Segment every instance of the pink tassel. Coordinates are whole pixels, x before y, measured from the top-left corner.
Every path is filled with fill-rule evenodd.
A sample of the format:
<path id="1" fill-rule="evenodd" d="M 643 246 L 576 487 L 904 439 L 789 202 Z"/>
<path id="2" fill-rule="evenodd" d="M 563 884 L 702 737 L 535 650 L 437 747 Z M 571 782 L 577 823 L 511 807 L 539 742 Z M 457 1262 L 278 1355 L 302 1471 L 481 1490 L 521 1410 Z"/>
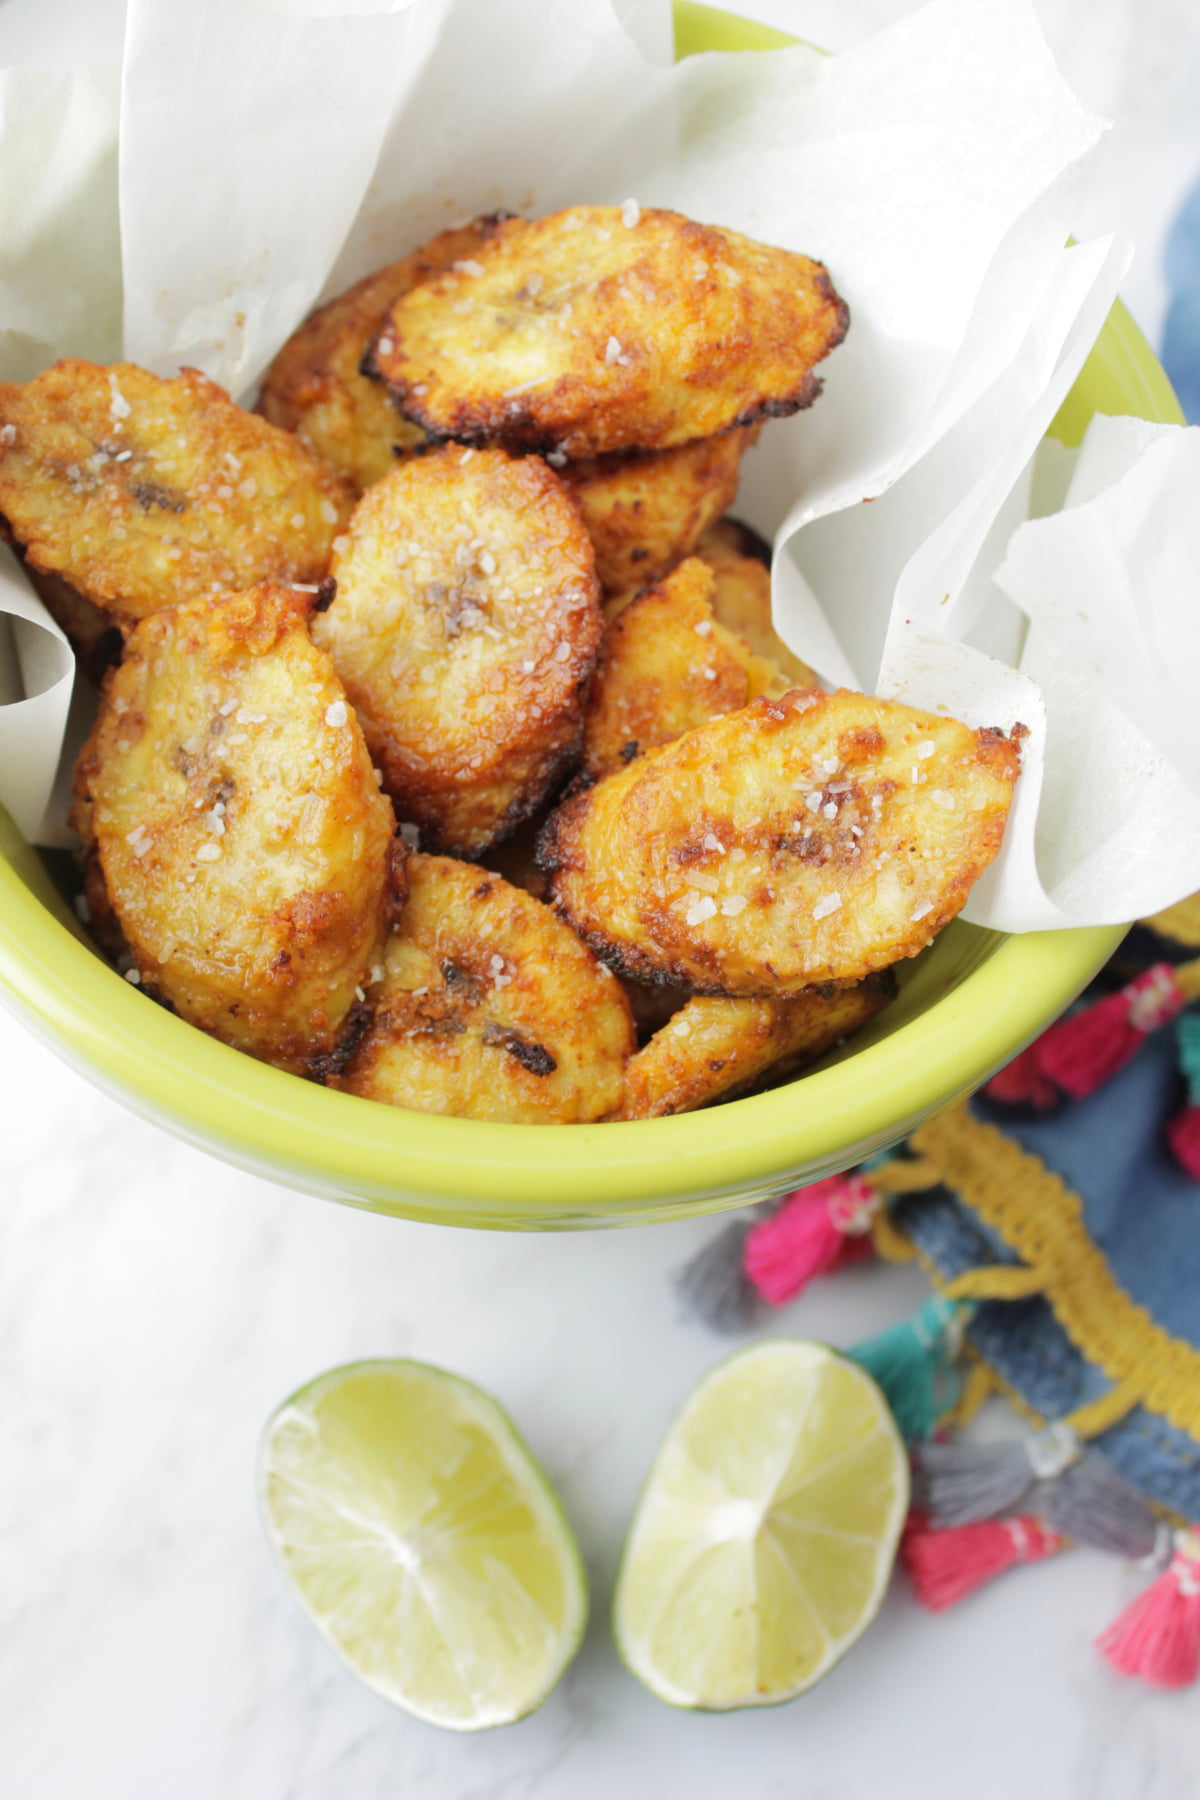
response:
<path id="1" fill-rule="evenodd" d="M 1002 1104 L 1028 1104 L 1040 1111 L 1047 1110 L 1054 1105 L 1058 1092 L 1042 1070 L 1039 1039 L 1029 1046 L 987 1082 L 984 1091 L 990 1098 Z"/>
<path id="2" fill-rule="evenodd" d="M 1140 1047 L 1150 1033 L 1174 1017 L 1186 1002 L 1169 964 L 1159 963 L 1150 967 L 1120 991 L 1056 1023 L 1044 1033 L 1038 1044 L 1040 1067 L 1055 1085 L 1077 1100 L 1093 1092 L 1114 1075 Z"/>
<path id="3" fill-rule="evenodd" d="M 1139 1676 L 1150 1684 L 1166 1688 L 1178 1688 L 1192 1684 L 1200 1671 L 1200 1535 L 1195 1530 L 1175 1533 L 1173 1558 L 1165 1572 L 1117 1618 L 1096 1643 L 1101 1652 L 1120 1673 Z"/>
<path id="4" fill-rule="evenodd" d="M 1200 1105 L 1187 1105 L 1167 1123 L 1166 1134 L 1171 1150 L 1184 1172 L 1196 1180 L 1200 1180 Z"/>
<path id="5" fill-rule="evenodd" d="M 900 1553 L 919 1602 L 932 1612 L 944 1611 L 1014 1565 L 1045 1559 L 1063 1547 L 1066 1540 L 1029 1515 L 935 1530 L 919 1528 L 906 1531 Z"/>
<path id="6" fill-rule="evenodd" d="M 743 1254 L 744 1273 L 761 1297 L 771 1306 L 780 1307 L 795 1299 L 814 1278 L 831 1272 L 848 1260 L 857 1260 L 857 1240 L 865 1237 L 879 1202 L 876 1194 L 862 1175 L 836 1175 L 792 1192 L 773 1216 L 754 1225 L 747 1236 Z"/>

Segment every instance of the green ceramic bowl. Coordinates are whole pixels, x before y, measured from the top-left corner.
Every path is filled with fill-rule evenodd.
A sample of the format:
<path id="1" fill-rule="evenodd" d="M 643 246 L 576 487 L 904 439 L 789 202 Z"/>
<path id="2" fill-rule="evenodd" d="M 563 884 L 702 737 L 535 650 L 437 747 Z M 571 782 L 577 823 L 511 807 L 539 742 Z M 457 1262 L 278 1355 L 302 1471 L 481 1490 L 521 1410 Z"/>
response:
<path id="1" fill-rule="evenodd" d="M 53 862 L 30 850 L 0 812 L 0 991 L 31 1030 L 88 1078 L 142 1115 L 225 1160 L 303 1191 L 397 1215 L 469 1226 L 516 1229 L 593 1227 L 687 1217 L 769 1197 L 842 1168 L 902 1138 L 927 1116 L 978 1086 L 1064 1008 L 1116 946 L 1122 931 L 1109 928 L 1008 937 L 957 922 L 903 973 L 901 995 L 878 1021 L 815 1070 L 775 1090 L 692 1115 L 626 1124 L 532 1127 L 447 1119 L 400 1111 L 309 1085 L 236 1053 L 155 1006 L 111 970 L 91 948 L 55 885 Z M 1182 422 L 1168 382 L 1124 309 L 1117 305 L 1054 429 L 1074 443 L 1096 410 Z M 787 42 L 780 34 L 696 5 L 678 5 L 679 49 L 759 49 Z"/>

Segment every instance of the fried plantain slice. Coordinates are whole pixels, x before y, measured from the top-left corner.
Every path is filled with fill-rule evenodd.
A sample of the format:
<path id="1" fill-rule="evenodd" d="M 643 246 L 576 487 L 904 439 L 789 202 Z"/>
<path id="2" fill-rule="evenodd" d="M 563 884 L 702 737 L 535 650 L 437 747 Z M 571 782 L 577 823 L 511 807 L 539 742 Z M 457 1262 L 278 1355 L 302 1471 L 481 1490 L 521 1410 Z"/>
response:
<path id="1" fill-rule="evenodd" d="M 584 726 L 584 770 L 598 776 L 627 764 L 648 749 L 670 742 L 715 716 L 738 710 L 765 693 L 783 693 L 789 685 L 770 662 L 752 655 L 743 642 L 714 621 L 712 601 L 715 587 L 712 571 L 699 558 L 689 558 L 661 583 L 642 592 L 606 631 L 593 681 Z"/>
<path id="2" fill-rule="evenodd" d="M 360 493 L 389 472 L 397 459 L 414 453 L 429 442 L 423 430 L 398 414 L 382 384 L 363 375 L 360 364 L 394 300 L 456 261 L 469 260 L 506 214 L 498 213 L 439 234 L 417 250 L 371 274 L 312 314 L 284 344 L 265 374 L 257 409 L 272 423 L 293 433 L 332 465 Z"/>
<path id="3" fill-rule="evenodd" d="M 769 659 L 780 669 L 791 685 L 799 686 L 816 685 L 813 671 L 788 646 L 773 626 L 770 570 L 771 548 L 744 524 L 726 517 L 703 533 L 694 552 L 711 568 L 715 578 L 713 613 L 722 625 L 742 639 L 756 655 Z"/>
<path id="4" fill-rule="evenodd" d="M 334 471 L 290 435 L 234 405 L 224 390 L 193 369 L 167 381 L 128 363 L 107 367 L 68 358 L 23 385 L 0 384 L 0 527 L 19 545 L 32 576 L 58 576 L 84 599 L 112 614 L 123 627 L 164 607 L 272 581 L 315 583 L 326 574 L 334 538 L 349 515 L 352 497 Z"/>
<path id="5" fill-rule="evenodd" d="M 758 438 L 761 426 L 744 427 L 671 450 L 614 454 L 565 464 L 561 472 L 578 503 L 596 553 L 596 573 L 606 594 L 648 585 L 664 577 L 695 545 L 702 534 L 732 504 L 738 489 L 741 456 Z"/>
<path id="6" fill-rule="evenodd" d="M 106 894 L 95 892 L 99 874 L 144 989 L 223 1042 L 292 1071 L 322 1077 L 335 1067 L 366 1012 L 360 1003 L 404 892 L 404 852 L 387 799 L 379 792 L 360 730 L 329 661 L 309 641 L 304 596 L 266 584 L 244 593 L 166 610 L 139 624 L 105 687 L 100 712 L 77 768 L 75 817 L 92 873 L 88 891 L 93 913 L 103 915 Z"/>
<path id="7" fill-rule="evenodd" d="M 582 729 L 582 695 L 594 662 L 602 628 L 591 546 L 577 510 L 558 477 L 538 457 L 515 460 L 497 448 L 476 452 L 449 447 L 400 465 L 361 499 L 333 566 L 337 598 L 314 622 L 314 640 L 329 652 L 359 713 L 368 744 L 401 817 L 418 824 L 428 849 L 475 855 L 528 817 L 577 759 Z"/>
<path id="8" fill-rule="evenodd" d="M 808 406 L 821 389 L 812 369 L 844 338 L 849 314 L 822 264 L 666 210 L 581 206 L 534 221 L 505 220 L 469 264 L 423 284 L 395 301 L 365 365 L 388 383 L 401 410 L 434 438 L 489 442 L 576 459 L 627 449 L 664 449 Z"/>
<path id="9" fill-rule="evenodd" d="M 625 1088 L 619 1118 L 631 1120 L 692 1111 L 743 1092 L 770 1069 L 782 1075 L 816 1060 L 865 1023 L 893 999 L 897 986 L 890 972 L 882 972 L 844 988 L 813 987 L 788 1000 L 694 997 L 627 1063 Z"/>
<path id="10" fill-rule="evenodd" d="M 855 980 L 919 951 L 960 911 L 975 880 L 1000 847 L 1019 759 L 1020 726 L 1008 737 L 857 693 L 808 689 L 756 701 L 640 758 L 561 805 L 543 832 L 538 851 L 558 909 L 593 948 L 623 974 L 685 982 L 703 993 L 777 998 L 829 980 Z"/>
<path id="11" fill-rule="evenodd" d="M 339 1084 L 356 1095 L 419 1111 L 506 1122 L 569 1123 L 595 1120 L 611 1112 L 620 1100 L 624 1064 L 634 1047 L 632 1019 L 621 986 L 548 907 L 495 874 L 468 863 L 417 854 L 409 861 L 410 893 L 405 912 L 387 947 L 384 977 L 373 993 L 374 1019 L 347 1066 Z"/>

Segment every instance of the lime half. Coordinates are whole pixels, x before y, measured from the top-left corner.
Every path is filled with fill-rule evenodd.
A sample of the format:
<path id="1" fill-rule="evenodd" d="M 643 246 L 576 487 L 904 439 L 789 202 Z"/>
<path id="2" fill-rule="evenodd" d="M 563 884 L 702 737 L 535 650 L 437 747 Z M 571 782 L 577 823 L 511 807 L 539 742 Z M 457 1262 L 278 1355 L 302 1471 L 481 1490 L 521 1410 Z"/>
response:
<path id="1" fill-rule="evenodd" d="M 824 1346 L 799 1341 L 763 1341 L 726 1360 L 700 1383 L 667 1433 L 647 1481 L 626 1545 L 614 1601 L 614 1635 L 625 1664 L 656 1696 L 677 1706 L 720 1710 L 785 1701 L 813 1686 L 860 1636 L 877 1611 L 887 1585 L 909 1498 L 908 1458 L 883 1395 L 865 1372 Z"/>
<path id="2" fill-rule="evenodd" d="M 265 1431 L 259 1459 L 263 1513 L 272 1547 L 305 1609 L 334 1649 L 372 1690 L 427 1722 L 467 1732 L 512 1722 L 536 1708 L 556 1684 L 579 1645 L 587 1612 L 586 1578 L 574 1536 L 542 1471 L 497 1403 L 473 1385 L 442 1370 L 410 1361 L 379 1361 L 336 1368 L 303 1388 L 279 1409 Z"/>

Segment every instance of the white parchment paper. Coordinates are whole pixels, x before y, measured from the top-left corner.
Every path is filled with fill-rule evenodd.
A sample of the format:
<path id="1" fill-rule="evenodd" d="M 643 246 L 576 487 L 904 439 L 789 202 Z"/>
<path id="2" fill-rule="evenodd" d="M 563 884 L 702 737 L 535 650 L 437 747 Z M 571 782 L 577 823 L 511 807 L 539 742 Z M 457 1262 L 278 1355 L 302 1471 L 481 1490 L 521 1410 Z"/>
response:
<path id="1" fill-rule="evenodd" d="M 91 72 L 45 79 L 11 71 L 0 91 L 0 232 L 29 230 L 29 249 L 4 297 L 19 340 L 0 333 L 0 374 L 22 377 L 57 353 L 114 354 L 114 301 L 123 293 L 123 354 L 167 375 L 191 362 L 247 400 L 268 360 L 315 302 L 455 221 L 502 206 L 533 215 L 578 200 L 659 203 L 822 258 L 852 307 L 851 335 L 825 366 L 826 393 L 809 414 L 770 427 L 747 463 L 739 510 L 776 541 L 775 600 L 779 628 L 822 675 L 955 713 L 974 724 L 1026 724 L 1032 733 L 1001 867 L 975 894 L 972 917 L 1010 930 L 1120 918 L 1101 839 L 1110 823 L 1128 859 L 1138 821 L 1097 804 L 1076 718 L 1101 678 L 1048 618 L 1026 627 L 1027 599 L 991 579 L 1030 503 L 1030 458 L 1108 313 L 1128 252 L 1110 241 L 1065 248 L 1104 129 L 1061 82 L 1027 0 L 934 0 L 856 51 L 831 59 L 804 48 L 671 62 L 669 0 L 154 0 L 131 0 L 120 92 L 120 177 L 115 177 L 115 93 Z M 1200 883 L 1193 845 L 1145 831 L 1135 911 L 1169 903 Z M 0 794 L 27 827 L 51 786 L 42 739 L 28 737 L 19 771 L 0 738 Z M 1166 806 L 1188 730 L 1161 720 L 1143 771 Z M 1182 502 L 1181 478 L 1154 463 L 1142 499 L 1161 534 Z M 19 171 L 47 144 L 56 149 L 39 176 L 36 231 L 24 214 Z M 1026 566 L 1072 553 L 1037 537 L 1014 541 Z M 1144 671 L 1143 697 L 1153 664 L 1126 639 L 1111 658 Z M 87 293 L 88 264 L 100 310 L 84 319 L 61 295 Z M 86 193 L 96 219 L 86 243 L 70 229 Z M 1119 630 L 1137 635 L 1148 625 L 1138 607 L 1124 607 Z M 0 707 L 0 725 L 52 690 Z M 1160 556 L 1153 579 L 1186 575 Z M 0 611 L 29 620 L 0 590 Z M 9 653 L 9 692 L 24 677 Z"/>

